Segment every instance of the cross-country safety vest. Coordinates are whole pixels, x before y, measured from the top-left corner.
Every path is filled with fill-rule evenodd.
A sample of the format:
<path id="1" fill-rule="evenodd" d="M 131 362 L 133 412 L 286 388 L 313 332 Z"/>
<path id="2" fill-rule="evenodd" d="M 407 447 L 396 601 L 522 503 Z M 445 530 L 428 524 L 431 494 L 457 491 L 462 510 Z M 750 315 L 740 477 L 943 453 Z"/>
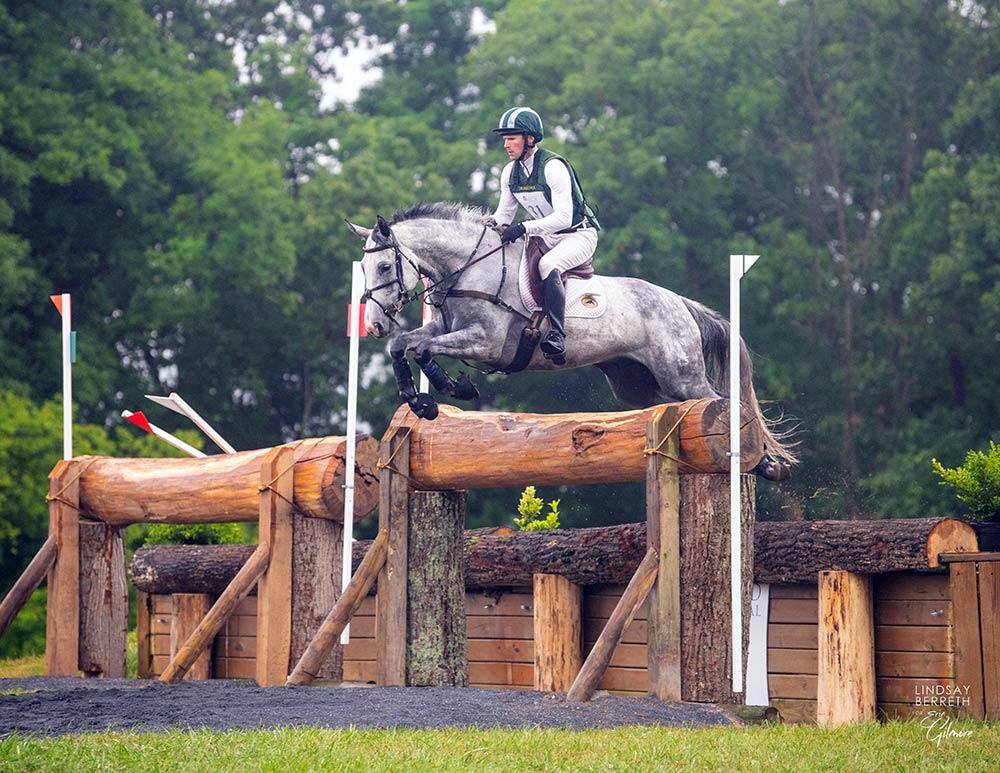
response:
<path id="1" fill-rule="evenodd" d="M 509 183 L 511 192 L 520 205 L 535 218 L 539 219 L 552 213 L 554 209 L 551 203 L 551 190 L 545 180 L 544 169 L 549 162 L 556 160 L 565 164 L 570 173 L 571 181 L 571 193 L 573 210 L 571 227 L 558 233 L 567 233 L 577 229 L 587 221 L 595 230 L 600 230 L 601 226 L 594 211 L 588 204 L 574 169 L 567 160 L 555 153 L 539 147 L 535 153 L 535 161 L 531 174 L 526 177 L 521 163 L 514 163 L 510 176 Z"/>

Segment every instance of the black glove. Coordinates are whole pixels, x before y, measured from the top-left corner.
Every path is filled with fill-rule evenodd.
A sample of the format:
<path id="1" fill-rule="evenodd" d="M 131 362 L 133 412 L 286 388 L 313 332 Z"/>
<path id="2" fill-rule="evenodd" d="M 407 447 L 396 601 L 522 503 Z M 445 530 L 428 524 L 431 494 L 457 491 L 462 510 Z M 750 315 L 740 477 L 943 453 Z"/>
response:
<path id="1" fill-rule="evenodd" d="M 521 223 L 517 223 L 508 226 L 504 231 L 501 237 L 502 244 L 509 244 L 519 239 L 525 235 L 526 231 L 524 225 Z"/>

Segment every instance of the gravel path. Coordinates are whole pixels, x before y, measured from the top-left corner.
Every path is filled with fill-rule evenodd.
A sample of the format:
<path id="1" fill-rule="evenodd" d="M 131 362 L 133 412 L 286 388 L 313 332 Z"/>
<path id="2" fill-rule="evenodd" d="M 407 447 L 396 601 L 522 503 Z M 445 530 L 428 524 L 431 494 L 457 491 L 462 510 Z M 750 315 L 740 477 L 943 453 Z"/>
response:
<path id="1" fill-rule="evenodd" d="M 587 704 L 568 704 L 562 694 L 527 691 L 420 687 L 392 688 L 257 687 L 253 680 L 216 680 L 168 686 L 161 683 L 136 680 L 102 680 L 65 677 L 34 677 L 21 679 L 0 679 L 0 736 L 12 733 L 49 736 L 111 730 L 154 731 L 207 728 L 218 730 L 311 726 L 338 728 L 426 728 L 445 727 L 556 728 L 579 730 L 625 726 L 671 726 L 694 727 L 742 724 L 736 716 L 715 706 L 677 702 L 665 703 L 652 698 L 630 698 L 600 693 Z"/>

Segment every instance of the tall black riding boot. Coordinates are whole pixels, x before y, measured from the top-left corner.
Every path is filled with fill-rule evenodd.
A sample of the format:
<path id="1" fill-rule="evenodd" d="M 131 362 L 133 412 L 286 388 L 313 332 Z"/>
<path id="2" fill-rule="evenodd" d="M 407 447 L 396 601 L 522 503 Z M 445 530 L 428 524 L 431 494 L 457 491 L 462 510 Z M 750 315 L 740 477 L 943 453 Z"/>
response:
<path id="1" fill-rule="evenodd" d="M 552 271 L 543 281 L 543 297 L 545 309 L 550 321 L 550 329 L 540 342 L 540 347 L 545 357 L 559 364 L 565 360 L 565 338 L 564 333 L 565 291 L 559 271 Z"/>

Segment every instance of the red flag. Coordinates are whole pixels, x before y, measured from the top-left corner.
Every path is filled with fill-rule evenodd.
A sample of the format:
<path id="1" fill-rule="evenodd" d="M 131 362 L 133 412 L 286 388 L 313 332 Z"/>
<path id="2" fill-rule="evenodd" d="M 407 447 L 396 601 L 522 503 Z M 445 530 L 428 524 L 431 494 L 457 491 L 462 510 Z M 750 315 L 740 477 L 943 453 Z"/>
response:
<path id="1" fill-rule="evenodd" d="M 359 317 L 358 336 L 366 336 L 367 334 L 364 323 L 365 308 L 365 304 L 359 304 Z M 350 324 L 351 326 L 351 315 L 353 304 L 348 304 L 348 313 L 346 327 L 346 334 L 349 338 L 351 334 Z"/>
<path id="2" fill-rule="evenodd" d="M 153 435 L 153 430 L 145 415 L 141 412 L 136 412 L 127 417 L 126 420 L 134 424 L 149 433 Z"/>
<path id="3" fill-rule="evenodd" d="M 56 295 L 50 295 L 50 299 L 54 304 L 61 316 L 63 314 L 62 301 L 62 297 L 61 293 Z"/>

